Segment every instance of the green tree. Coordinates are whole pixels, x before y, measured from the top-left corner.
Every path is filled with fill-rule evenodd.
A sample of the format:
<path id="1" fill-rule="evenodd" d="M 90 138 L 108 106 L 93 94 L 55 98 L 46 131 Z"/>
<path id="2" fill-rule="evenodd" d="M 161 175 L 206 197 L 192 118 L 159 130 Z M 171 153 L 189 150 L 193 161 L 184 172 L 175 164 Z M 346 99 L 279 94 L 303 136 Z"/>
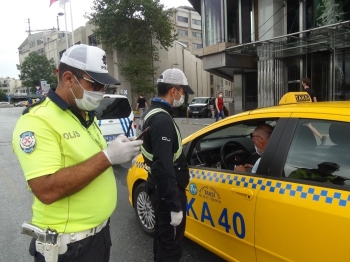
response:
<path id="1" fill-rule="evenodd" d="M 0 101 L 8 101 L 5 93 L 1 90 L 0 91 Z"/>
<path id="2" fill-rule="evenodd" d="M 54 63 L 53 59 L 48 60 L 46 56 L 35 52 L 31 52 L 24 60 L 22 64 L 16 66 L 20 73 L 19 77 L 22 81 L 22 85 L 29 88 L 31 92 L 36 92 L 36 86 L 40 86 L 41 79 L 46 80 L 48 85 L 49 83 L 52 89 L 57 86 L 57 78 L 54 71 L 55 71 L 56 67 Z"/>
<path id="3" fill-rule="evenodd" d="M 122 73 L 131 84 L 133 92 L 142 93 L 153 93 L 155 89 L 153 81 L 157 69 L 154 65 L 154 62 L 159 61 L 159 48 L 167 50 L 171 47 L 177 35 L 171 18 L 176 11 L 175 9 L 170 9 L 164 10 L 164 5 L 160 3 L 160 0 L 94 0 L 93 12 L 86 16 L 95 27 L 94 33 L 101 43 L 107 47 L 118 51 L 119 55 L 123 53 L 123 60 L 117 63 Z"/>

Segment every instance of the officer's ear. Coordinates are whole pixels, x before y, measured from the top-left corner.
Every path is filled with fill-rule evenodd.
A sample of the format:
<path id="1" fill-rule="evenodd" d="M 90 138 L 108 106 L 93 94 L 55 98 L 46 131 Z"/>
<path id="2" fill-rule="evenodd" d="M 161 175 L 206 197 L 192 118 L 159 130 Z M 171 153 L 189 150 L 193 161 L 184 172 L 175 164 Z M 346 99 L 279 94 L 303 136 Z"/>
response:
<path id="1" fill-rule="evenodd" d="M 71 86 L 74 81 L 74 79 L 73 81 L 74 77 L 73 73 L 69 71 L 65 71 L 62 75 L 61 82 L 63 82 L 64 85 Z"/>

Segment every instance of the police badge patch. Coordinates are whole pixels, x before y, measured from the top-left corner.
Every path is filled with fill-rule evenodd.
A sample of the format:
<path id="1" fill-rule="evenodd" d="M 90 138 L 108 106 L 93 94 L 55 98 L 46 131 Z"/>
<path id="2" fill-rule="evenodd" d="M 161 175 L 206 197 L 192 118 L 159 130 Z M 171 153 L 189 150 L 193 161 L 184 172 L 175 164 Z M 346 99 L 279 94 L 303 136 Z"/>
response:
<path id="1" fill-rule="evenodd" d="M 23 152 L 24 152 L 27 154 L 31 154 L 34 150 L 36 146 L 36 140 L 34 134 L 34 132 L 28 131 L 26 131 L 20 135 L 20 146 Z"/>

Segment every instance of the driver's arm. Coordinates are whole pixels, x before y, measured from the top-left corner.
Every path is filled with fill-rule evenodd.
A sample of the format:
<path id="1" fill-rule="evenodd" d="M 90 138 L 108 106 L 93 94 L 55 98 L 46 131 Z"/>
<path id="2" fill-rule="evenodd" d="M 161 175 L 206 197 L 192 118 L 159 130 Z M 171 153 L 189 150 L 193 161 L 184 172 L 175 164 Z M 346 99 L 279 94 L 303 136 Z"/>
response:
<path id="1" fill-rule="evenodd" d="M 253 167 L 253 165 L 249 164 L 245 164 L 244 166 L 242 165 L 237 165 L 235 168 L 236 171 L 245 172 L 250 172 L 246 169 L 250 169 L 250 171 Z"/>

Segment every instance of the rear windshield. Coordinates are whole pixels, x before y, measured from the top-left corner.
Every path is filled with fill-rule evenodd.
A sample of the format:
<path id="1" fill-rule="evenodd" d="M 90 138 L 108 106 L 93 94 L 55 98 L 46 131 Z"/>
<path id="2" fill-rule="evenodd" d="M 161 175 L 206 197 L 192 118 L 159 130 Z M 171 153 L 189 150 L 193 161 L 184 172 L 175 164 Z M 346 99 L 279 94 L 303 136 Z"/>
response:
<path id="1" fill-rule="evenodd" d="M 97 111 L 97 119 L 101 120 L 104 119 L 108 119 L 125 118 L 129 117 L 131 113 L 131 107 L 127 98 L 113 98 L 105 97 L 101 102 L 99 106 L 95 111 Z"/>
<path id="2" fill-rule="evenodd" d="M 207 104 L 208 102 L 208 98 L 195 98 L 191 101 L 192 105 L 194 103 L 203 103 Z"/>

